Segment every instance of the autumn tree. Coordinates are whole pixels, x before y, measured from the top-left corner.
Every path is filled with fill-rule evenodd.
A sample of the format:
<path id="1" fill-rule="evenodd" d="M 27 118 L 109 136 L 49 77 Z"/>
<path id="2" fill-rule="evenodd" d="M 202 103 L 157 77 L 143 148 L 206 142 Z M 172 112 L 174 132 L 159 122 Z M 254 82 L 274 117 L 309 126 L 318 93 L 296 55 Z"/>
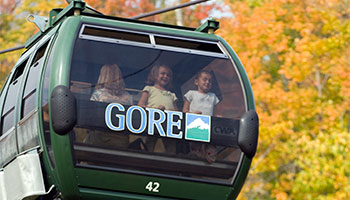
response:
<path id="1" fill-rule="evenodd" d="M 64 0 L 54 0 L 50 1 L 42 0 L 14 0 L 10 1 L 6 0 L 0 0 L 0 50 L 22 45 L 38 30 L 35 25 L 26 21 L 26 17 L 30 14 L 38 15 L 47 17 L 50 10 L 54 8 L 67 6 L 67 2 Z M 84 0 L 88 5 L 107 15 L 129 18 L 144 13 L 186 2 L 187 0 L 168 1 L 158 0 Z M 200 25 L 201 21 L 209 16 L 211 8 L 220 8 L 214 3 L 198 5 L 163 14 L 146 18 L 143 20 L 190 26 L 196 27 Z M 23 51 L 23 50 L 0 55 L 0 84 L 1 86 L 9 72 Z"/>
<path id="2" fill-rule="evenodd" d="M 10 1 L 6 0 L 0 0 L 0 50 L 11 48 L 25 44 L 26 40 L 30 38 L 38 30 L 34 24 L 27 22 L 26 17 L 30 14 L 44 16 L 48 16 L 49 11 L 53 8 L 57 7 L 61 7 L 66 2 L 60 1 L 26 0 L 14 0 Z M 19 50 L 13 52 L 4 54 L 0 54 L 0 85 L 2 86 L 6 77 L 18 59 L 21 54 L 24 50 Z"/>
<path id="3" fill-rule="evenodd" d="M 156 0 L 101 0 L 86 0 L 85 2 L 90 6 L 103 13 L 104 14 L 119 17 L 124 17 L 126 18 L 136 16 L 139 14 L 153 11 L 155 8 Z M 148 20 L 155 20 L 155 17 L 150 17 L 152 18 L 148 18 Z"/>
<path id="4" fill-rule="evenodd" d="M 15 20 L 14 13 L 14 12 L 17 7 L 19 3 L 19 1 L 12 1 L 0 0 L 0 49 L 3 49 L 12 47 L 17 44 L 16 43 L 13 38 L 12 35 L 8 34 L 10 30 L 11 30 L 13 25 L 13 21 Z M 2 55 L 0 55 L 0 81 L 1 79 L 0 85 L 2 85 L 7 75 L 15 61 L 13 57 L 18 57 L 16 53 L 16 56 L 15 56 L 11 55 L 8 55 L 8 59 L 7 59 Z"/>
<path id="5" fill-rule="evenodd" d="M 174 11 L 163 14 L 160 16 L 160 20 L 167 23 L 184 26 L 194 27 L 198 27 L 201 25 L 202 21 L 210 17 L 211 17 L 212 11 L 216 10 L 220 11 L 222 9 L 221 5 L 216 2 L 218 1 L 208 1 L 208 2 L 195 5 Z M 188 0 L 178 0 L 174 1 L 161 1 L 164 7 L 168 7 L 177 5 L 182 4 L 188 2 Z M 167 3 L 164 2 L 169 2 Z"/>
<path id="6" fill-rule="evenodd" d="M 103 13 L 109 15 L 128 18 L 160 9 L 169 7 L 177 5 L 188 2 L 188 0 L 173 0 L 171 1 L 157 0 L 95 0 L 85 0 L 91 6 Z M 212 9 L 218 9 L 222 8 L 213 1 L 212 2 L 199 4 L 169 12 L 163 14 L 142 19 L 143 20 L 172 24 L 188 26 L 197 27 L 201 24 L 201 20 L 208 18 Z"/>
<path id="7" fill-rule="evenodd" d="M 256 97 L 257 111 L 260 118 L 260 133 L 258 151 L 242 193 L 239 199 L 350 199 L 350 164 L 349 160 L 350 142 L 349 130 L 350 100 L 350 63 L 349 59 L 350 29 L 350 17 L 349 2 L 340 0 L 317 1 L 309 0 L 305 1 L 287 0 L 244 0 L 240 1 L 226 0 L 233 14 L 233 18 L 227 19 L 221 19 L 221 30 L 219 34 L 231 44 L 240 57 L 251 80 L 254 93 Z"/>

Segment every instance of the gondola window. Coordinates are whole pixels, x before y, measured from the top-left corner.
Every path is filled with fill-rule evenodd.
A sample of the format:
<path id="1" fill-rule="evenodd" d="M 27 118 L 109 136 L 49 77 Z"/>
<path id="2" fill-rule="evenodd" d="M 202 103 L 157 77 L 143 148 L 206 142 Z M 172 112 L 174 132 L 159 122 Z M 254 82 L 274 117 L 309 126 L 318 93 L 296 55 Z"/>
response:
<path id="1" fill-rule="evenodd" d="M 22 110 L 21 117 L 23 117 L 27 115 L 31 111 L 35 108 L 35 96 L 37 88 L 39 77 L 41 70 L 42 67 L 44 63 L 44 57 L 43 57 L 49 41 L 48 41 L 42 45 L 37 51 L 34 56 L 34 58 L 31 65 L 29 69 L 28 77 L 27 77 L 24 89 L 24 92 L 22 106 Z"/>
<path id="2" fill-rule="evenodd" d="M 75 44 L 71 63 L 70 88 L 77 100 L 78 121 L 74 129 L 74 152 L 75 162 L 78 167 L 87 167 L 112 170 L 138 174 L 152 174 L 158 176 L 171 176 L 179 178 L 207 182 L 215 182 L 223 184 L 232 184 L 234 174 L 242 154 L 237 144 L 237 120 L 246 112 L 246 104 L 241 81 L 237 74 L 235 65 L 218 47 L 217 43 L 195 40 L 182 43 L 181 47 L 175 45 L 177 39 L 163 40 L 162 45 L 147 46 L 134 42 L 119 44 L 100 37 L 107 37 L 111 30 L 104 32 L 100 29 L 97 37 L 80 37 Z M 147 80 L 155 66 L 165 66 L 171 74 L 171 85 L 165 93 L 176 96 L 175 106 L 171 109 L 164 109 L 140 106 L 140 99 L 147 84 Z M 197 73 L 202 70 L 209 72 L 211 79 L 210 92 L 216 96 L 218 101 L 214 112 L 210 115 L 196 115 L 192 113 L 183 113 L 184 95 L 191 90 L 197 90 L 196 79 Z M 191 135 L 189 129 L 199 122 L 207 129 L 203 132 L 206 136 Z M 199 153 L 191 153 L 191 146 L 199 146 Z M 214 158 L 209 162 L 207 157 L 207 153 L 215 153 Z M 212 50 L 204 51 L 208 46 L 213 46 Z M 203 43 L 194 51 L 196 44 Z M 170 38 L 171 36 L 157 36 L 161 38 Z"/>
<path id="3" fill-rule="evenodd" d="M 14 118 L 15 104 L 16 106 L 18 91 L 19 87 L 25 67 L 27 63 L 28 59 L 27 59 L 21 63 L 16 69 L 12 78 L 11 79 L 9 87 L 7 93 L 4 106 L 2 113 L 2 121 L 1 119 L 2 125 L 2 134 L 3 134 L 7 131 L 12 127 L 13 127 L 15 123 Z"/>

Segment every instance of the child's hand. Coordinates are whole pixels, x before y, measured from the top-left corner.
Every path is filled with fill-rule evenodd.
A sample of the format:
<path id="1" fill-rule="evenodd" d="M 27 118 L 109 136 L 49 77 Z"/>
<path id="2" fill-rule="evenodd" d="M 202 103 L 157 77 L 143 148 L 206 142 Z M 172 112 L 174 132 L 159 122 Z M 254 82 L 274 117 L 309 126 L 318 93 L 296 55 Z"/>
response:
<path id="1" fill-rule="evenodd" d="M 157 107 L 159 108 L 157 109 L 164 110 L 165 110 L 165 106 L 161 105 Z"/>
<path id="2" fill-rule="evenodd" d="M 113 98 L 113 96 L 109 94 L 104 94 L 99 97 L 99 101 L 106 102 L 111 101 Z"/>
<path id="3" fill-rule="evenodd" d="M 215 146 L 210 145 L 206 147 L 206 158 L 209 163 L 211 163 L 215 162 L 217 154 L 217 151 Z"/>

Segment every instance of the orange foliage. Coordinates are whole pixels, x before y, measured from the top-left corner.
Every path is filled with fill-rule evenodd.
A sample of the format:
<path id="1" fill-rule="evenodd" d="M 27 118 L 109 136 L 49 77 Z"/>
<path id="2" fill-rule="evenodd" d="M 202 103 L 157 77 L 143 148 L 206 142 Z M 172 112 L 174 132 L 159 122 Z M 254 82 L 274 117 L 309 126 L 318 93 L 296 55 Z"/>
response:
<path id="1" fill-rule="evenodd" d="M 226 0 L 233 14 L 233 18 L 221 19 L 221 29 L 219 34 L 228 41 L 240 57 L 250 78 L 256 99 L 257 109 L 260 120 L 260 135 L 257 155 L 253 163 L 253 170 L 244 188 L 244 192 L 239 198 L 244 199 L 323 199 L 344 199 L 349 198 L 350 194 L 349 180 L 350 168 L 340 172 L 330 165 L 328 159 L 338 159 L 331 164 L 341 167 L 349 151 L 350 141 L 347 132 L 350 128 L 350 63 L 349 59 L 350 51 L 350 22 L 348 18 L 350 10 L 346 8 L 346 2 L 339 0 L 323 1 L 306 1 L 284 0 L 232 1 Z M 340 144 L 335 138 L 346 142 Z M 326 196 L 323 191 L 328 191 Z"/>

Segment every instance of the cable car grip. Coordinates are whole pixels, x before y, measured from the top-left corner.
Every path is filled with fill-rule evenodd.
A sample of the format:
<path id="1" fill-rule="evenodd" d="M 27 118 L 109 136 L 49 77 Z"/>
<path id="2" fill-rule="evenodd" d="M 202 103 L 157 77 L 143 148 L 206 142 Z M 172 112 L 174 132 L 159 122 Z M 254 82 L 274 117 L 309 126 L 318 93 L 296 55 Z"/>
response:
<path id="1" fill-rule="evenodd" d="M 72 130 L 75 125 L 77 121 L 76 108 L 76 99 L 75 97 L 68 88 L 68 87 L 61 85 L 57 85 L 53 90 L 51 94 L 50 102 L 51 112 L 51 118 L 52 126 L 55 132 L 60 135 L 63 135 L 67 133 Z"/>
<path id="2" fill-rule="evenodd" d="M 240 120 L 239 132 L 238 139 L 238 145 L 248 158 L 253 158 L 256 152 L 258 140 L 259 124 L 259 119 L 257 114 L 255 110 L 250 110 L 244 114 Z"/>

